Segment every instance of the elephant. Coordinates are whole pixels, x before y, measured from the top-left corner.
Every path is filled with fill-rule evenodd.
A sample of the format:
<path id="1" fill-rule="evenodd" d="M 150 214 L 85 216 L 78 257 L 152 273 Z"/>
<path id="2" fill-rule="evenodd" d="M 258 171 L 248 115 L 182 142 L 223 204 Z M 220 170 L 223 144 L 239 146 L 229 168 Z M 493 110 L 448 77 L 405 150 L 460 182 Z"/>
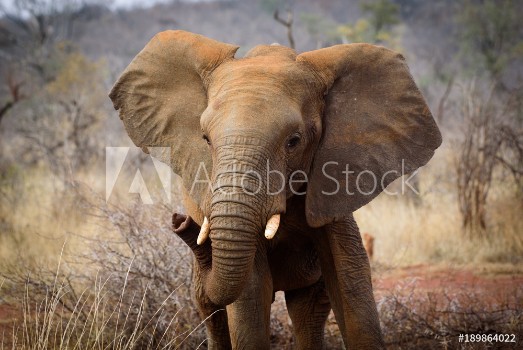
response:
<path id="1" fill-rule="evenodd" d="M 185 214 L 173 214 L 173 229 L 193 251 L 195 262 L 193 276 L 194 299 L 205 322 L 209 349 L 266 349 L 270 347 L 270 307 L 276 291 L 283 290 L 298 349 L 321 349 L 324 345 L 324 329 L 327 316 L 332 308 L 346 348 L 356 349 L 384 348 L 384 343 L 372 288 L 370 264 L 352 213 L 373 199 L 393 180 L 426 164 L 442 142 L 440 131 L 401 54 L 370 44 L 344 44 L 302 53 L 281 45 L 258 45 L 241 57 L 235 57 L 238 46 L 219 42 L 201 35 L 179 30 L 170 30 L 156 34 L 126 68 L 113 87 L 110 96 L 131 140 L 144 151 L 166 163 L 182 178 Z"/>

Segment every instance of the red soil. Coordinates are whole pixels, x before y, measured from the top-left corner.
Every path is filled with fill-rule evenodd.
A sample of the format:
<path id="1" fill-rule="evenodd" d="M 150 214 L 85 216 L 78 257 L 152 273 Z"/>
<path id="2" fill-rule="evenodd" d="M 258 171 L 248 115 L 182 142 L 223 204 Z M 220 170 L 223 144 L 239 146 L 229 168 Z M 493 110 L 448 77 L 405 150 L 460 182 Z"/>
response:
<path id="1" fill-rule="evenodd" d="M 415 294 L 422 293 L 429 293 L 443 297 L 450 297 L 467 298 L 468 302 L 479 302 L 487 308 L 494 307 L 500 303 L 507 303 L 516 308 L 521 307 L 521 298 L 523 298 L 523 273 L 516 270 L 502 273 L 494 271 L 490 271 L 486 268 L 435 268 L 425 265 L 420 265 L 374 273 L 373 284 L 375 295 L 377 299 L 390 293 L 406 292 Z"/>

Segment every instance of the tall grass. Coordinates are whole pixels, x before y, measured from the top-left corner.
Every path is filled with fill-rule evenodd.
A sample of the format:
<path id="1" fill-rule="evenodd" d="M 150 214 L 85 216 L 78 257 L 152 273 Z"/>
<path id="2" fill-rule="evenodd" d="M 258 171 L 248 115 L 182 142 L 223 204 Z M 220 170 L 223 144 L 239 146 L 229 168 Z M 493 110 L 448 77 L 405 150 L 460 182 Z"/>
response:
<path id="1" fill-rule="evenodd" d="M 95 170 L 75 176 L 87 183 L 55 177 L 41 168 L 21 174 L 15 170 L 2 173 L 0 205 L 0 314 L 5 311 L 2 307 L 9 306 L 11 322 L 3 321 L 0 325 L 0 349 L 182 349 L 205 348 L 205 332 L 191 299 L 191 255 L 188 249 L 170 230 L 172 211 L 180 211 L 177 192 L 174 188 L 172 205 L 156 201 L 154 205 L 143 205 L 138 198 L 130 198 L 126 189 L 116 193 L 108 204 L 102 194 L 101 175 Z M 445 165 L 449 162 L 450 149 L 448 144 L 420 174 L 422 201 L 412 201 L 405 197 L 383 195 L 355 213 L 360 229 L 375 236 L 375 257 L 377 265 L 391 267 L 417 264 L 456 263 L 461 264 L 520 263 L 523 255 L 523 226 L 520 216 L 522 205 L 499 183 L 490 201 L 490 234 L 486 239 L 472 241 L 463 235 L 454 192 L 454 178 Z M 479 311 L 471 309 L 468 303 L 439 305 L 440 309 L 426 308 L 429 297 L 406 293 L 404 289 L 379 300 L 381 318 L 387 340 L 391 346 L 399 348 L 436 347 L 442 344 L 413 336 L 430 332 L 430 337 L 446 341 L 470 323 L 460 316 L 474 318 Z M 273 306 L 271 343 L 278 348 L 293 348 L 292 329 L 281 296 Z M 492 328 L 501 331 L 521 328 L 521 303 L 504 309 L 503 321 Z M 327 329 L 329 348 L 335 349 L 341 346 L 340 335 L 331 314 Z M 485 325 L 489 324 L 488 317 L 499 317 L 485 309 Z M 507 317 L 514 319 L 513 329 L 507 326 Z M 435 323 L 441 326 L 437 332 L 431 328 Z M 452 322 L 446 318 L 450 313 L 455 317 Z M 413 341 L 409 343 L 407 334 L 411 334 Z"/>
<path id="2" fill-rule="evenodd" d="M 18 316 L 12 324 L 2 326 L 1 330 L 8 330 L 11 336 L 2 335 L 3 348 L 24 349 L 152 349 L 196 348 L 204 339 L 204 330 L 191 301 L 191 256 L 187 247 L 172 233 L 170 221 L 173 208 L 163 204 L 144 206 L 138 200 L 130 200 L 124 207 L 105 202 L 105 198 L 84 184 L 77 182 L 64 183 L 63 190 L 54 192 L 46 200 L 59 207 L 56 211 L 44 208 L 55 220 L 65 221 L 62 225 L 35 213 L 31 216 L 11 216 L 10 227 L 21 235 L 25 232 L 27 240 L 19 241 L 3 237 L 8 246 L 0 262 L 0 275 L 5 282 L 0 294 L 0 307 L 9 306 Z M 21 225 L 18 218 L 37 217 L 41 220 L 32 225 Z M 32 233 L 37 234 L 31 243 Z M 29 211 L 34 208 L 20 208 Z"/>
<path id="3" fill-rule="evenodd" d="M 141 295 L 131 286 L 125 285 L 120 292 L 119 298 L 115 299 L 111 278 L 103 279 L 98 275 L 93 278 L 93 285 L 79 288 L 58 270 L 52 282 L 43 275 L 28 277 L 25 282 L 10 279 L 11 296 L 8 300 L 15 305 L 21 305 L 21 320 L 12 324 L 12 339 L 5 335 L 1 343 L 3 348 L 22 349 L 156 349 L 195 348 L 195 338 L 201 342 L 202 332 L 202 325 L 197 323 L 181 326 L 183 307 L 173 313 L 171 304 L 178 290 L 174 290 L 162 301 L 152 305 L 148 305 L 150 289 L 146 287 Z M 21 300 L 12 294 L 23 292 Z M 127 282 L 132 266 L 130 266 L 125 277 Z M 22 286 L 25 290 L 16 290 Z M 153 310 L 152 315 L 147 309 Z M 193 334 L 197 335 L 190 339 Z"/>
<path id="4" fill-rule="evenodd" d="M 393 196 L 383 193 L 367 205 L 355 212 L 355 217 L 361 232 L 368 232 L 375 236 L 374 257 L 378 262 L 392 266 L 403 266 L 417 264 L 451 263 L 455 264 L 502 263 L 520 263 L 523 259 L 523 222 L 520 217 L 523 207 L 521 200 L 507 187 L 502 178 L 497 179 L 490 198 L 489 207 L 488 235 L 484 238 L 470 239 L 464 233 L 456 199 L 455 174 L 447 167 L 453 155 L 450 144 L 445 144 L 432 161 L 419 171 L 420 189 L 420 200 L 414 202 L 401 193 L 401 178 L 389 188 L 389 192 L 398 191 L 398 195 Z"/>

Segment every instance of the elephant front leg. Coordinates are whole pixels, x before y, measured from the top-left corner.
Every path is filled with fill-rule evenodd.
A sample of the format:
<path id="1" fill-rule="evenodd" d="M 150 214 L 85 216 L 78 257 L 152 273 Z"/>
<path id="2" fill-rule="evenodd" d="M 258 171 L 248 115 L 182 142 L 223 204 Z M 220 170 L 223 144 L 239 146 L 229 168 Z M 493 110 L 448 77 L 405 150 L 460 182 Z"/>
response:
<path id="1" fill-rule="evenodd" d="M 286 303 L 289 315 L 292 321 L 296 340 L 296 349 L 302 350 L 307 349 L 315 350 L 316 349 L 325 349 L 324 338 L 324 329 L 326 320 L 331 309 L 331 305 L 327 296 L 324 282 L 322 278 L 318 282 L 308 287 L 293 290 L 285 292 Z"/>
<path id="2" fill-rule="evenodd" d="M 381 332 L 377 310 L 372 289 L 370 266 L 356 223 L 351 215 L 343 221 L 326 225 L 324 234 L 317 235 L 319 247 L 320 262 L 327 290 L 338 325 L 343 336 L 344 342 L 349 349 L 374 349 L 385 348 Z"/>
<path id="3" fill-rule="evenodd" d="M 265 254 L 258 251 L 255 258 L 254 270 L 251 274 L 249 281 L 239 298 L 227 307 L 228 322 L 233 349 L 270 349 L 270 309 L 273 298 L 273 286 L 272 279 Z"/>

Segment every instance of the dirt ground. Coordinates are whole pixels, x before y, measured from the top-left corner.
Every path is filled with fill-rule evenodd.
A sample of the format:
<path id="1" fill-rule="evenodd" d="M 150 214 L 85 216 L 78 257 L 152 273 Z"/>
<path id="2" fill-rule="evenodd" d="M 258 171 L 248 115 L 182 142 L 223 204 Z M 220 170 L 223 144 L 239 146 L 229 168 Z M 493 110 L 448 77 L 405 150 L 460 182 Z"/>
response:
<path id="1" fill-rule="evenodd" d="M 379 307 L 385 305 L 385 311 L 381 310 L 380 317 L 388 347 L 392 349 L 523 349 L 523 271 L 521 265 L 504 265 L 495 264 L 478 266 L 430 266 L 424 265 L 393 269 L 376 266 L 373 281 L 375 296 Z M 515 335 L 515 342 L 477 342 L 471 343 L 459 342 L 459 334 L 493 335 L 501 333 Z M 404 305 L 408 308 L 408 312 L 402 312 Z M 394 305 L 393 312 L 390 311 L 390 305 Z"/>
<path id="2" fill-rule="evenodd" d="M 419 265 L 401 268 L 394 268 L 376 267 L 374 272 L 373 283 L 375 294 L 377 299 L 382 295 L 397 287 L 407 284 L 411 285 L 417 291 L 431 291 L 435 292 L 439 290 L 462 292 L 468 290 L 475 293 L 480 293 L 485 297 L 485 301 L 492 301 L 499 297 L 512 296 L 523 289 L 523 266 L 503 265 L 487 265 L 478 267 L 468 266 L 457 267 L 439 266 Z"/>
<path id="3" fill-rule="evenodd" d="M 453 302 L 459 301 L 461 305 L 470 305 L 477 310 L 491 311 L 501 307 L 509 307 L 516 310 L 519 314 L 523 315 L 522 303 L 523 291 L 523 266 L 492 264 L 494 265 L 470 266 L 451 266 L 439 265 L 435 266 L 423 265 L 394 268 L 373 264 L 373 285 L 376 300 L 378 304 L 388 297 L 409 294 L 408 300 L 423 304 L 430 293 L 432 297 L 431 302 L 438 304 L 440 309 L 448 307 L 449 299 Z M 333 313 L 331 312 L 326 327 L 327 349 L 342 349 L 341 339 Z M 284 325 L 292 325 L 286 314 L 283 292 L 277 294 L 276 299 L 273 305 L 272 312 L 277 314 L 277 319 Z M 450 348 L 475 349 L 474 345 L 456 344 L 441 348 Z M 517 344 L 493 348 L 523 348 L 520 339 Z M 403 346 L 398 347 L 389 345 L 392 348 L 403 348 Z M 293 348 L 289 346 L 285 348 Z"/>
<path id="4" fill-rule="evenodd" d="M 415 296 L 425 294 L 429 292 L 441 296 L 442 302 L 444 298 L 466 298 L 465 303 L 475 303 L 476 307 L 490 309 L 503 302 L 511 305 L 521 314 L 523 310 L 519 309 L 522 303 L 519 299 L 523 294 L 523 267 L 511 265 L 465 266 L 457 267 L 420 265 L 400 268 L 391 268 L 374 264 L 373 269 L 373 284 L 377 303 L 392 293 L 411 293 Z M 292 338 L 291 332 L 292 327 L 286 311 L 283 293 L 279 292 L 272 306 L 273 319 L 271 324 L 273 338 L 287 338 L 285 344 L 278 343 L 284 348 L 292 348 L 291 344 L 286 342 Z M 23 316 L 20 309 L 0 303 L 0 337 L 4 342 L 4 346 L 8 345 L 12 339 L 13 324 L 20 326 L 23 321 Z M 342 348 L 341 340 L 332 311 L 325 330 L 330 349 Z M 521 340 L 518 340 L 516 348 L 521 345 Z"/>

